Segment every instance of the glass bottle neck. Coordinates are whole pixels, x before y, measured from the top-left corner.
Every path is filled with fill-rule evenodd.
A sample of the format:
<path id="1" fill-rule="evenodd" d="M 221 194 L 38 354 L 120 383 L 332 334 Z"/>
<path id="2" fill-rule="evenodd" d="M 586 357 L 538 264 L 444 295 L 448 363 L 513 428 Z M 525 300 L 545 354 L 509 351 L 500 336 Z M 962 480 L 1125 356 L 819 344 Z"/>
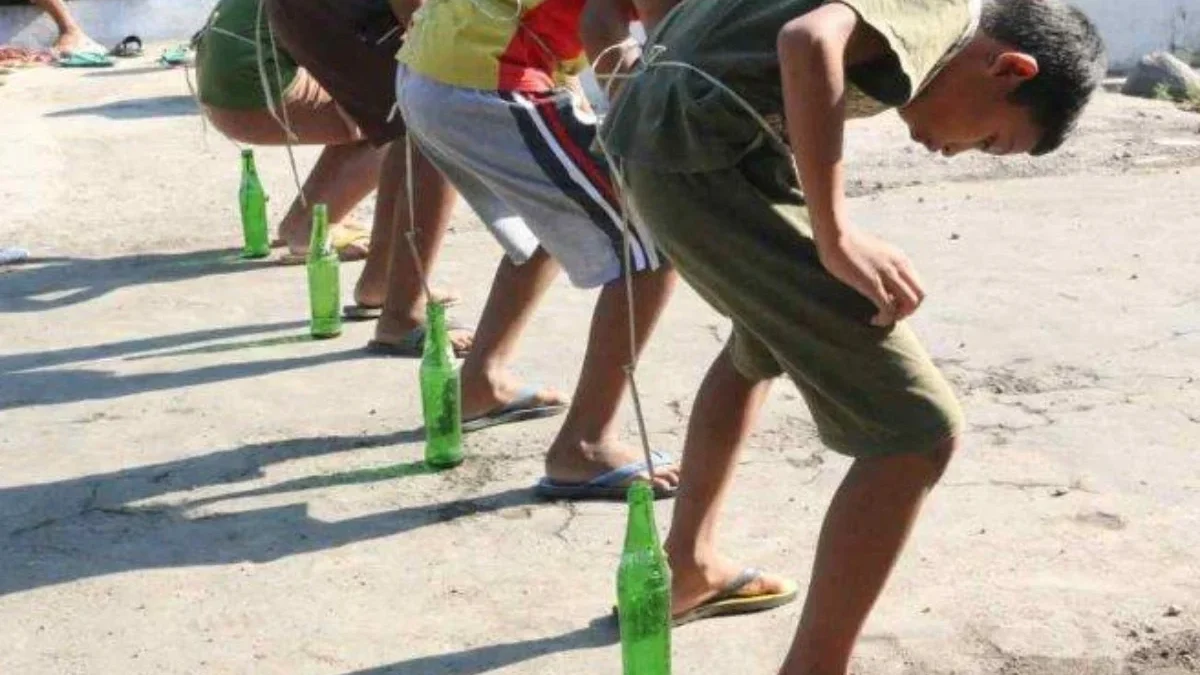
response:
<path id="1" fill-rule="evenodd" d="M 648 548 L 655 551 L 660 548 L 658 534 L 654 521 L 653 512 L 654 497 L 652 488 L 643 481 L 638 481 L 629 487 L 628 498 L 629 513 L 626 533 L 625 550 L 640 549 Z"/>
<path id="2" fill-rule="evenodd" d="M 331 252 L 326 249 L 330 248 L 328 217 L 326 204 L 316 204 L 313 208 L 313 223 L 310 238 L 310 251 L 312 254 L 322 256 Z"/>
<path id="3" fill-rule="evenodd" d="M 426 356 L 433 357 L 449 362 L 452 358 L 452 353 L 449 341 L 445 308 L 441 303 L 429 302 L 426 308 L 426 332 L 424 352 Z"/>

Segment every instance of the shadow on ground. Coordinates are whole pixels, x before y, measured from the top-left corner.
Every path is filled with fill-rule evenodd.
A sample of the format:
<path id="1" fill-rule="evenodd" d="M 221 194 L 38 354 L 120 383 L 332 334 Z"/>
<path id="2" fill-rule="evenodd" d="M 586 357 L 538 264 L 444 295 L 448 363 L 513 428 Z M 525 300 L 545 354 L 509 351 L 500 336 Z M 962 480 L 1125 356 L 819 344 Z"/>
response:
<path id="1" fill-rule="evenodd" d="M 386 666 L 357 671 L 346 675 L 478 675 L 550 654 L 613 645 L 619 641 L 617 624 L 609 615 L 592 620 L 588 626 L 557 636 L 477 647 L 447 654 L 415 658 Z"/>
<path id="2" fill-rule="evenodd" d="M 0 273 L 0 314 L 51 310 L 92 300 L 119 288 L 140 284 L 168 282 L 207 276 L 247 272 L 278 264 L 267 260 L 242 260 L 238 248 L 182 253 L 134 255 L 95 259 L 83 258 L 34 258 L 19 266 L 7 269 Z"/>
<path id="3" fill-rule="evenodd" d="M 0 596 L 83 579 L 137 570 L 268 561 L 408 532 L 430 525 L 533 503 L 532 490 L 520 489 L 400 509 L 333 522 L 312 519 L 303 503 L 211 515 L 195 515 L 198 508 L 222 501 L 258 496 L 292 494 L 305 490 L 403 479 L 430 473 L 421 461 L 305 478 L 172 505 L 138 505 L 144 500 L 206 487 L 247 482 L 264 477 L 264 466 L 358 449 L 416 443 L 424 437 L 421 429 L 375 435 L 316 437 L 252 444 L 235 449 L 154 465 L 45 484 L 2 488 L 0 494 Z"/>
<path id="4" fill-rule="evenodd" d="M 99 116 L 114 120 L 132 120 L 165 117 L 176 117 L 194 115 L 199 113 L 195 100 L 189 95 L 174 95 L 116 101 L 104 104 L 59 110 L 47 113 L 44 117 L 55 118 L 86 116 Z"/>
<path id="5" fill-rule="evenodd" d="M 0 374 L 0 411 L 24 407 L 113 399 L 150 392 L 157 392 L 255 377 L 263 375 L 365 358 L 367 354 L 358 346 L 346 350 L 283 358 L 219 364 L 179 371 L 124 375 L 102 370 L 82 369 L 34 370 Z M 309 336 L 299 336 L 288 341 L 310 341 Z M 278 343 L 269 340 L 262 343 Z"/>
<path id="6" fill-rule="evenodd" d="M 119 357 L 136 360 L 204 353 L 222 352 L 303 340 L 306 336 L 293 335 L 277 338 L 193 347 L 187 346 L 216 341 L 300 329 L 308 326 L 308 321 L 287 321 L 209 329 L 79 347 L 0 355 L 0 382 L 7 375 L 20 372 Z M 175 350 L 167 353 L 160 350 Z"/>
<path id="7" fill-rule="evenodd" d="M 154 73 L 159 73 L 168 69 L 160 65 L 152 65 L 150 66 L 145 66 L 117 68 L 98 70 L 84 74 L 84 77 L 95 78 L 106 78 L 124 76 L 140 75 Z"/>

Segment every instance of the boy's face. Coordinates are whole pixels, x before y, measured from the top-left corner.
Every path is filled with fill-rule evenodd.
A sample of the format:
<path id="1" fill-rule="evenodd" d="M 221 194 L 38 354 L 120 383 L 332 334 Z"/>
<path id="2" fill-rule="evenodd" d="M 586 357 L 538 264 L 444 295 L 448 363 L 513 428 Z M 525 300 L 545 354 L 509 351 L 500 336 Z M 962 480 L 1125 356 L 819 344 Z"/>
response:
<path id="1" fill-rule="evenodd" d="M 1008 101 L 1009 95 L 1023 82 L 1035 76 L 1039 70 L 1036 60 L 982 34 L 950 61 L 917 98 L 898 112 L 909 128 L 913 140 L 926 146 L 930 151 L 952 156 L 968 150 L 977 150 L 997 155 L 1029 153 L 1040 140 L 1041 131 L 1030 117 L 1026 107 Z"/>

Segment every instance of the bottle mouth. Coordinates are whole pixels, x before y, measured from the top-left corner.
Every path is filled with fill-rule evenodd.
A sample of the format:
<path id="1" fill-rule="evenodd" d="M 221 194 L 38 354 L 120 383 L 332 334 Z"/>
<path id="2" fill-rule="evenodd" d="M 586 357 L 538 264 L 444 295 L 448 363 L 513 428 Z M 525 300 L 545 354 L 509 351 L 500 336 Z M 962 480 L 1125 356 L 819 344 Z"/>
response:
<path id="1" fill-rule="evenodd" d="M 652 486 L 648 481 L 642 479 L 638 479 L 629 486 L 627 493 L 628 500 L 630 504 L 640 504 L 654 501 L 654 492 Z"/>

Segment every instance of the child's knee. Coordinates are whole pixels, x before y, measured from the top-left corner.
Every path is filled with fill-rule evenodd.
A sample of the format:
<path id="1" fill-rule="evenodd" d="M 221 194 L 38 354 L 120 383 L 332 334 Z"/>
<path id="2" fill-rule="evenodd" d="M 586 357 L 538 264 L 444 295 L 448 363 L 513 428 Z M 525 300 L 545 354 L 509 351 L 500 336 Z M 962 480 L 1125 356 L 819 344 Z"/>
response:
<path id="1" fill-rule="evenodd" d="M 940 481 L 953 456 L 957 453 L 960 443 L 959 436 L 950 436 L 938 442 L 927 456 L 927 462 L 929 463 L 930 475 L 929 483 L 932 485 Z"/>
<path id="2" fill-rule="evenodd" d="M 274 145 L 281 141 L 282 129 L 267 110 L 256 111 L 230 110 L 204 105 L 204 112 L 210 124 L 223 135 L 236 142 L 253 145 Z"/>

